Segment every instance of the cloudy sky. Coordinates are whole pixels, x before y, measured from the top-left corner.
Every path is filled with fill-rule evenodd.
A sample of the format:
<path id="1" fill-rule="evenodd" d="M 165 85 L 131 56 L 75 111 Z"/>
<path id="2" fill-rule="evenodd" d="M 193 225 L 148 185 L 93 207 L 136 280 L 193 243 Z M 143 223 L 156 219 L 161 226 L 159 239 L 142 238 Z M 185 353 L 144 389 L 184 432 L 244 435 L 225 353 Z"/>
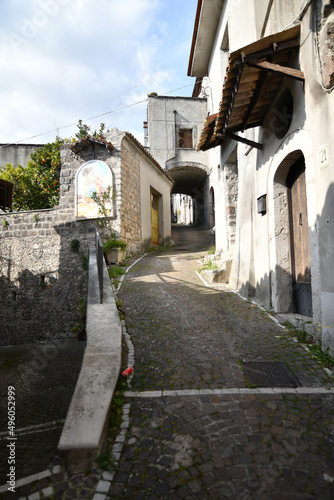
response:
<path id="1" fill-rule="evenodd" d="M 99 128 L 100 123 L 105 123 L 106 127 L 129 131 L 142 141 L 142 125 L 146 117 L 146 102 L 138 103 L 145 100 L 148 93 L 154 91 L 160 94 L 191 96 L 195 79 L 187 77 L 187 72 L 197 0 L 12 0 L 8 1 L 0 0 L 0 143 L 41 143 L 52 142 L 58 133 L 61 137 L 72 137 L 77 130 L 76 125 L 80 119 L 95 130 Z"/>

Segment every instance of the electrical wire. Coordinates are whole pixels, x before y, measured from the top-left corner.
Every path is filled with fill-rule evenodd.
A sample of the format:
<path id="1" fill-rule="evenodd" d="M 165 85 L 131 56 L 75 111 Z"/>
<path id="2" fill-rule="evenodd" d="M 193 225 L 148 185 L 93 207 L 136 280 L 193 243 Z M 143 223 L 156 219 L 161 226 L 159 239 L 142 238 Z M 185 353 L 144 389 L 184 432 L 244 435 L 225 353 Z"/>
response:
<path id="1" fill-rule="evenodd" d="M 7 143 L 0 146 L 0 149 L 14 145 L 34 139 L 61 130 L 77 125 L 77 123 L 73 123 L 71 124 L 65 125 L 33 136 L 10 143 Z M 110 114 L 118 112 L 148 101 L 148 98 L 117 108 L 111 110 L 89 118 L 82 120 L 84 123 Z M 193 83 L 171 90 L 157 96 L 158 97 L 163 96 L 194 85 Z"/>
<path id="2" fill-rule="evenodd" d="M 313 0 L 306 0 L 306 2 L 299 15 L 284 28 L 283 29 L 282 31 L 284 31 L 294 24 L 298 21 L 301 21 L 308 9 Z"/>

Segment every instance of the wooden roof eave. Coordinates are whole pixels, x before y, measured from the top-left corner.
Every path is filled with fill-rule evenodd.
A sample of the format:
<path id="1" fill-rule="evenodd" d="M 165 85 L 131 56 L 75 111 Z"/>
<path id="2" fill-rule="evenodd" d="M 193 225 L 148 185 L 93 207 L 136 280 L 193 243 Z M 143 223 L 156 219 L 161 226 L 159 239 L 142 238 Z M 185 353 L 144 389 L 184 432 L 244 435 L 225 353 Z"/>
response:
<path id="1" fill-rule="evenodd" d="M 300 26 L 298 25 L 290 29 L 262 39 L 231 54 L 224 82 L 219 111 L 215 119 L 214 129 L 212 134 L 212 122 L 210 126 L 210 135 L 207 130 L 206 139 L 199 142 L 199 149 L 206 150 L 221 144 L 225 136 L 233 135 L 234 140 L 240 140 L 235 138 L 235 133 L 253 127 L 261 125 L 273 99 L 277 93 L 282 77 L 290 77 L 304 82 L 304 75 L 302 71 L 286 66 L 292 50 L 299 46 L 299 38 Z M 256 142 L 253 147 L 261 147 Z M 243 137 L 239 142 L 246 142 Z"/>
<path id="2" fill-rule="evenodd" d="M 247 46 L 239 49 L 233 52 L 229 59 L 233 61 L 234 67 L 244 63 L 243 58 L 249 56 L 249 55 L 257 57 L 259 59 L 268 57 L 271 55 L 286 52 L 290 52 L 295 48 L 299 48 L 299 42 L 300 26 L 299 24 L 291 28 L 258 40 Z"/>
<path id="3" fill-rule="evenodd" d="M 212 137 L 215 124 L 218 113 L 214 114 L 207 117 L 199 140 L 196 149 L 196 151 L 202 150 L 204 151 L 209 148 L 208 147 L 211 142 Z"/>

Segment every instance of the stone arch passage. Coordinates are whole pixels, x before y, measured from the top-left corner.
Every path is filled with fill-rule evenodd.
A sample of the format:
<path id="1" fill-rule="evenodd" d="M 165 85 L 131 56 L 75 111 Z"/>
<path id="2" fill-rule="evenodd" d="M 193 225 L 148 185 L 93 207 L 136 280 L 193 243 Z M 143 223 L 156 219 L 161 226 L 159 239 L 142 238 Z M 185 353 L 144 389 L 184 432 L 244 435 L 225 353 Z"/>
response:
<path id="1" fill-rule="evenodd" d="M 182 162 L 171 166 L 166 170 L 175 182 L 172 194 L 181 194 L 190 196 L 192 199 L 193 221 L 195 225 L 207 228 L 209 227 L 209 187 L 207 171 L 205 166 L 199 164 Z"/>

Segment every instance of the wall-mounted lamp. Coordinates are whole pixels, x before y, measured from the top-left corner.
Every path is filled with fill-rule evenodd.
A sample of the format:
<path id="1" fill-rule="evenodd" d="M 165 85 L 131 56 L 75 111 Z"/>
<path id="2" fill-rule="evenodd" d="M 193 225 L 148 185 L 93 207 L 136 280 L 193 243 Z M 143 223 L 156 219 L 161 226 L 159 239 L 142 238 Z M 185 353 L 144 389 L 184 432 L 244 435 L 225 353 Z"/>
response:
<path id="1" fill-rule="evenodd" d="M 267 195 L 266 194 L 261 196 L 257 199 L 257 213 L 261 214 L 262 216 L 266 214 L 267 210 L 266 203 L 266 199 Z"/>

